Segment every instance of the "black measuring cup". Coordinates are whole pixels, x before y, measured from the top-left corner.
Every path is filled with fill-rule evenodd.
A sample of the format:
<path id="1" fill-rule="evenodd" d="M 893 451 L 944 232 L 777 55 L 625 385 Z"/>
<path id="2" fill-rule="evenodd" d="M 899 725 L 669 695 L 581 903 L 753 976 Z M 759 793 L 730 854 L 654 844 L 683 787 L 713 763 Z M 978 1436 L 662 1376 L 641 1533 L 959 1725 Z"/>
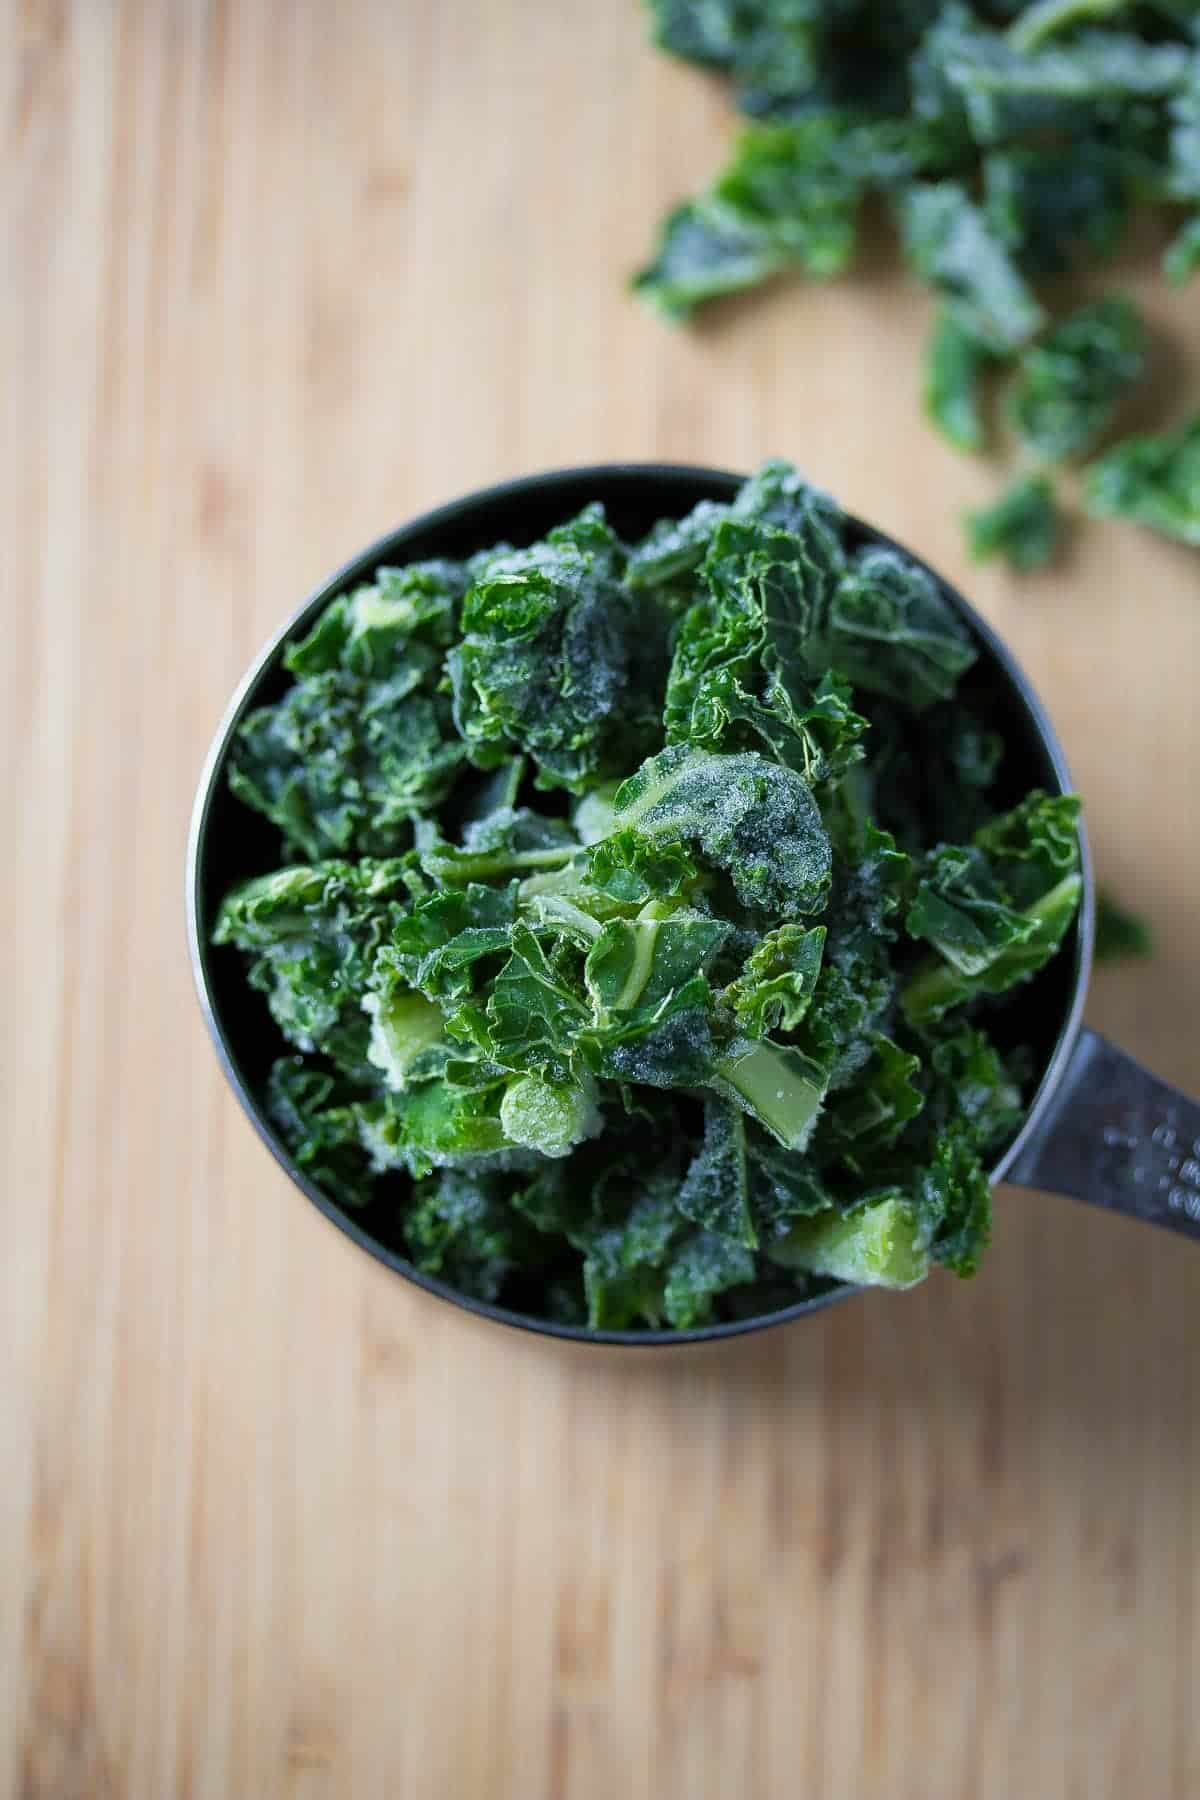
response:
<path id="1" fill-rule="evenodd" d="M 385 1228 L 370 1206 L 353 1215 L 336 1204 L 298 1167 L 269 1119 L 265 1103 L 266 1074 L 284 1045 L 259 998 L 248 990 L 237 954 L 210 944 L 216 909 L 232 883 L 279 865 L 280 845 L 275 829 L 232 798 L 226 780 L 230 744 L 247 712 L 278 697 L 290 679 L 281 665 L 284 646 L 306 632 L 331 598 L 369 579 L 379 566 L 435 557 L 461 558 L 497 542 L 530 543 L 589 503 L 600 500 L 619 535 L 636 540 L 659 518 L 682 516 L 701 500 L 731 501 L 744 477 L 690 466 L 619 464 L 565 469 L 493 486 L 430 511 L 373 544 L 319 588 L 262 651 L 240 686 L 218 730 L 199 783 L 188 847 L 187 898 L 190 953 L 201 1002 L 223 1069 L 257 1130 L 295 1184 L 338 1227 L 383 1263 L 433 1294 L 493 1320 L 563 1338 L 633 1345 L 673 1344 L 720 1338 L 794 1319 L 864 1290 L 840 1285 L 771 1313 L 690 1330 L 596 1331 L 551 1322 L 474 1299 L 417 1270 L 378 1234 Z M 1082 1023 L 1094 931 L 1095 887 L 1085 832 L 1081 832 L 1084 891 L 1077 924 L 1055 960 L 1020 992 L 1019 1038 L 1034 1049 L 1038 1077 L 1026 1120 L 991 1170 L 991 1179 L 1066 1195 L 1200 1239 L 1200 1104 L 1177 1091 Z M 1007 805 L 1034 786 L 1061 794 L 1073 788 L 1063 753 L 1031 684 L 1000 638 L 955 590 L 936 578 L 969 627 L 981 654 L 961 691 L 1006 737 Z M 859 542 L 892 543 L 881 534 L 850 518 L 847 533 Z"/>

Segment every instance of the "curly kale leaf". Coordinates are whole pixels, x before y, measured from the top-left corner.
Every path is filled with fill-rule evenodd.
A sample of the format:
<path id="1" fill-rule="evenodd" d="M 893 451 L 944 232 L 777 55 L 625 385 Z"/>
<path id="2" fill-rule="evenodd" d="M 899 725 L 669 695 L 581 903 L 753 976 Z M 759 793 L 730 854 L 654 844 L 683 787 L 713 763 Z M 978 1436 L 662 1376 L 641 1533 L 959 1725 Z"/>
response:
<path id="1" fill-rule="evenodd" d="M 992 505 L 969 513 L 966 519 L 969 547 L 973 561 L 982 562 L 1001 554 L 1017 570 L 1026 571 L 1047 565 L 1053 558 L 1060 542 L 1061 522 L 1055 503 L 1052 485 L 1046 477 L 1030 475 L 1018 478 Z"/>
<path id="2" fill-rule="evenodd" d="M 806 111 L 792 122 L 754 126 L 741 133 L 731 162 L 708 190 L 674 209 L 664 221 L 655 258 L 634 279 L 634 289 L 670 318 L 683 318 L 705 301 L 755 286 L 792 267 L 820 279 L 839 275 L 850 265 L 856 249 L 860 206 L 865 193 L 897 188 L 937 161 L 938 143 L 922 122 L 901 118 L 871 118 L 857 111 L 834 108 Z"/>
<path id="3" fill-rule="evenodd" d="M 1128 391 L 1141 379 L 1145 365 L 1145 331 L 1138 311 L 1126 300 L 1109 298 L 1078 309 L 1022 354 L 1017 380 L 1010 396 L 1009 411 L 1015 429 L 1031 450 L 1050 461 L 1060 461 L 1087 449 L 1108 429 Z"/>
<path id="4" fill-rule="evenodd" d="M 1089 511 L 1098 516 L 1123 516 L 1190 545 L 1200 546 L 1200 413 L 1176 433 L 1129 438 L 1116 446 L 1086 471 L 1085 498 Z"/>
<path id="5" fill-rule="evenodd" d="M 368 1054 L 388 1085 L 400 1091 L 437 1061 L 431 1053 L 444 1034 L 460 1043 L 479 1038 L 476 995 L 485 976 L 496 973 L 509 951 L 512 925 L 516 917 L 516 882 L 498 889 L 475 883 L 429 895 L 393 923 L 390 939 L 380 947 L 370 968 L 370 991 L 362 1001 L 373 1022 Z M 436 1012 L 439 1030 L 435 1031 L 430 1009 Z"/>
<path id="6" fill-rule="evenodd" d="M 1172 99 L 1167 172 L 1165 184 L 1168 195 L 1175 200 L 1200 202 L 1200 48 L 1192 58 L 1188 77 Z"/>
<path id="7" fill-rule="evenodd" d="M 739 1032 L 745 1037 L 760 1038 L 776 1032 L 791 1032 L 802 1022 L 813 997 L 822 961 L 826 931 L 824 926 L 807 927 L 788 922 L 764 934 L 746 959 L 739 974 L 721 994 L 721 1003 L 732 1011 Z"/>
<path id="8" fill-rule="evenodd" d="M 539 1074 L 557 1083 L 569 1081 L 576 1037 L 590 1019 L 589 1011 L 568 963 L 545 949 L 537 935 L 522 921 L 517 921 L 510 933 L 510 955 L 493 981 L 487 1004 L 487 1029 L 484 1044 L 491 1059 L 505 1068 Z"/>
<path id="9" fill-rule="evenodd" d="M 844 1205 L 803 1218 L 768 1249 L 771 1259 L 788 1267 L 848 1282 L 895 1288 L 909 1288 L 924 1279 L 933 1260 L 966 1277 L 974 1273 L 990 1236 L 991 1194 L 986 1172 L 969 1139 L 953 1129 L 934 1146 L 928 1161 L 919 1167 L 905 1185 L 880 1188 Z"/>
<path id="10" fill-rule="evenodd" d="M 978 658 L 967 626 L 949 602 L 936 578 L 903 554 L 885 547 L 868 546 L 857 554 L 839 582 L 829 611 L 827 656 L 857 689 L 901 701 L 916 712 L 952 696 L 962 676 Z"/>
<path id="11" fill-rule="evenodd" d="M 1152 44 L 1123 31 L 1079 30 L 1066 43 L 1055 40 L 1031 44 L 1018 25 L 1006 35 L 978 25 L 964 5 L 947 6 L 936 29 L 927 39 L 922 52 L 950 99 L 961 106 L 975 142 L 988 146 L 1026 131 L 1071 130 L 1104 106 L 1170 96 L 1186 84 L 1190 65 L 1189 50 L 1178 44 Z"/>
<path id="12" fill-rule="evenodd" d="M 913 271 L 942 297 L 945 306 L 969 334 L 997 354 L 1011 353 L 1030 340 L 1045 323 L 1045 313 L 1031 292 L 1005 244 L 960 183 L 945 181 L 912 187 L 901 198 L 901 218 L 905 252 Z"/>
<path id="13" fill-rule="evenodd" d="M 632 278 L 632 289 L 670 320 L 685 320 L 700 304 L 761 285 L 788 268 L 791 259 L 784 247 L 759 225 L 719 206 L 714 197 L 703 196 L 680 203 L 663 218 L 654 258 Z"/>
<path id="14" fill-rule="evenodd" d="M 648 837 L 633 829 L 614 831 L 591 847 L 584 879 L 587 885 L 618 905 L 639 906 L 656 899 L 673 899 L 691 889 L 699 879 L 698 865 L 680 843 Z"/>
<path id="15" fill-rule="evenodd" d="M 820 1152 L 840 1157 L 844 1167 L 854 1172 L 869 1172 L 880 1151 L 890 1150 L 924 1104 L 924 1095 L 917 1079 L 921 1068 L 921 1057 L 900 1047 L 883 1033 L 872 1033 L 869 1054 L 853 1085 L 833 1094 L 818 1127 L 817 1144 Z"/>
<path id="16" fill-rule="evenodd" d="M 594 1329 L 625 1329 L 643 1320 L 657 1326 L 666 1321 L 665 1284 L 674 1246 L 680 1241 L 681 1223 L 675 1202 L 677 1185 L 673 1179 L 641 1175 L 632 1187 L 632 1199 L 622 1217 L 575 1238 L 584 1253 L 583 1276 L 590 1326 Z"/>
<path id="17" fill-rule="evenodd" d="M 656 41 L 672 53 L 731 76 L 740 110 L 755 116 L 789 117 L 832 99 L 902 111 L 906 97 L 904 66 L 938 9 L 940 0 L 895 0 L 885 8 L 863 4 L 863 0 L 650 0 Z"/>
<path id="18" fill-rule="evenodd" d="M 276 704 L 253 711 L 242 724 L 233 747 L 229 778 L 234 793 L 277 825 L 291 849 L 310 861 L 333 854 L 389 856 L 407 848 L 412 840 L 412 819 L 447 796 L 466 757 L 454 733 L 449 704 L 438 691 L 445 648 L 454 636 L 466 572 L 459 564 L 437 561 L 379 571 L 375 581 L 329 603 L 307 636 L 286 650 L 283 663 L 300 679 Z"/>
<path id="19" fill-rule="evenodd" d="M 372 582 L 334 600 L 324 610 L 307 636 L 286 648 L 283 659 L 285 668 L 301 678 L 340 667 L 368 678 L 392 674 L 408 655 L 426 667 L 436 666 L 437 658 L 425 658 L 425 650 L 447 650 L 457 634 L 458 610 L 468 579 L 466 566 L 445 560 L 431 560 L 396 568 L 380 567 Z"/>
<path id="20" fill-rule="evenodd" d="M 985 378 L 1000 360 L 990 347 L 967 330 L 945 305 L 939 311 L 925 354 L 924 406 L 928 418 L 955 447 L 971 451 L 982 449 L 986 438 L 980 400 Z"/>
<path id="21" fill-rule="evenodd" d="M 342 1207 L 358 1208 L 371 1201 L 371 1165 L 361 1138 L 358 1109 L 362 1090 L 311 1064 L 305 1057 L 296 1056 L 278 1059 L 272 1067 L 267 1088 L 268 1114 L 301 1171 Z"/>
<path id="22" fill-rule="evenodd" d="M 584 1258 L 584 1281 L 590 1326 L 602 1329 L 623 1329 L 642 1320 L 689 1330 L 711 1322 L 714 1297 L 755 1278 L 755 1260 L 748 1249 L 719 1234 L 700 1231 L 682 1232 L 674 1183 L 654 1186 L 634 1202 L 625 1221 L 596 1234 Z"/>
<path id="23" fill-rule="evenodd" d="M 633 919 L 615 918 L 605 922 L 590 945 L 584 967 L 584 981 L 594 1009 L 597 1033 L 602 1033 L 612 1022 L 659 1019 L 663 1006 L 705 972 L 732 929 L 728 922 L 675 906 L 667 900 L 649 902 Z"/>
<path id="24" fill-rule="evenodd" d="M 665 519 L 658 522 L 639 546 L 631 551 L 625 577 L 627 585 L 634 590 L 663 588 L 689 575 L 703 560 L 716 529 L 730 514 L 730 506 L 710 501 L 702 501 L 680 520 Z"/>
<path id="25" fill-rule="evenodd" d="M 461 1168 L 472 1172 L 505 1170 L 535 1159 L 532 1154 L 514 1146 L 505 1133 L 500 1116 L 502 1085 L 463 1087 L 444 1075 L 364 1103 L 357 1108 L 361 1141 L 376 1174 L 393 1169 L 420 1180 L 437 1168 Z"/>
<path id="26" fill-rule="evenodd" d="M 745 1117 L 739 1110 L 713 1099 L 706 1105 L 703 1141 L 688 1168 L 678 1191 L 677 1206 L 681 1214 L 706 1230 L 754 1250 L 758 1240 L 750 1204 L 750 1175 L 747 1158 Z"/>
<path id="27" fill-rule="evenodd" d="M 1127 152 L 1097 135 L 1070 146 L 1011 147 L 991 152 L 983 161 L 985 217 L 992 232 L 1005 245 L 1026 277 L 1037 278 L 1063 273 L 1087 257 L 1102 260 L 1117 250 L 1128 224 L 1134 185 Z"/>
<path id="28" fill-rule="evenodd" d="M 679 1206 L 680 1171 L 676 1157 L 666 1146 L 674 1132 L 664 1124 L 667 1135 L 634 1126 L 625 1140 L 599 1140 L 578 1152 L 580 1169 L 572 1176 L 573 1165 L 555 1164 L 515 1190 L 513 1204 L 540 1231 L 564 1236 L 580 1255 L 587 1322 L 593 1329 L 622 1330 L 645 1324 L 686 1329 L 712 1322 L 716 1300 L 753 1282 L 757 1273 L 753 1254 L 745 1244 L 698 1227 Z"/>
<path id="29" fill-rule="evenodd" d="M 633 289 L 669 318 L 682 319 L 704 302 L 758 285 L 789 268 L 799 268 L 815 277 L 832 277 L 846 269 L 855 250 L 858 211 L 863 185 L 838 153 L 844 126 L 836 115 L 815 114 L 795 125 L 753 127 L 743 133 L 728 168 L 706 192 L 677 206 L 664 220 L 654 259 L 634 277 Z"/>
<path id="30" fill-rule="evenodd" d="M 300 1050 L 325 1054 L 340 1068 L 352 1074 L 366 1073 L 370 1025 L 362 1004 L 374 958 L 409 899 L 403 863 L 365 859 L 358 863 L 336 862 L 294 867 L 251 879 L 234 889 L 222 903 L 213 932 L 214 943 L 234 945 L 249 956 L 249 984 L 265 994 L 273 1018 L 286 1038 Z"/>
<path id="31" fill-rule="evenodd" d="M 618 788 L 614 803 L 618 829 L 632 826 L 651 839 L 695 844 L 704 860 L 729 874 L 744 905 L 772 910 L 815 911 L 823 904 L 830 874 L 830 847 L 811 790 L 795 772 L 754 752 L 715 755 L 678 743 L 650 758 Z"/>
<path id="32" fill-rule="evenodd" d="M 515 875 L 529 877 L 561 869 L 580 857 L 583 849 L 566 820 L 540 814 L 530 808 L 500 807 L 482 819 L 466 824 L 460 844 L 449 843 L 430 828 L 418 833 L 418 855 L 422 870 L 436 887 L 460 886 L 479 881 L 507 880 Z"/>
<path id="33" fill-rule="evenodd" d="M 940 846 L 925 857 L 905 923 L 910 936 L 931 943 L 937 956 L 921 966 L 905 987 L 902 1005 L 914 1024 L 934 1019 L 980 995 L 998 995 L 1035 974 L 1056 950 L 1076 915 L 1082 886 L 1078 829 L 1079 805 L 1077 798 L 1033 793 L 1016 808 L 982 826 L 969 846 Z"/>
<path id="34" fill-rule="evenodd" d="M 796 556 L 807 568 L 818 571 L 839 566 L 846 519 L 841 508 L 831 496 L 811 484 L 792 464 L 779 458 L 766 460 L 742 485 L 730 508 L 731 516 L 784 530 L 798 540 Z"/>
<path id="35" fill-rule="evenodd" d="M 292 849 L 312 861 L 331 854 L 392 856 L 410 846 L 413 816 L 438 805 L 449 791 L 465 759 L 465 746 L 454 736 L 449 708 L 441 695 L 420 691 L 431 678 L 432 665 L 405 653 L 399 669 L 381 680 L 369 680 L 339 667 L 301 679 L 277 704 L 252 712 L 240 728 L 231 754 L 229 783 L 238 797 L 273 821 Z"/>
<path id="36" fill-rule="evenodd" d="M 639 746 L 651 743 L 655 724 L 651 697 L 656 654 L 665 654 L 665 638 L 656 651 L 653 607 L 636 606 L 621 581 L 626 553 L 595 505 L 528 550 L 504 553 L 485 562 L 467 593 L 462 610 L 463 637 L 446 659 L 453 686 L 455 726 L 479 767 L 495 767 L 517 751 L 527 753 L 538 767 L 538 785 L 582 792 L 595 781 L 619 772 Z"/>
<path id="37" fill-rule="evenodd" d="M 814 682 L 804 679 L 807 669 L 817 670 L 835 583 L 846 564 L 840 543 L 819 511 L 797 512 L 797 530 L 780 530 L 771 519 L 792 509 L 788 492 L 763 485 L 754 497 L 759 514 L 734 517 L 717 527 L 701 572 L 704 593 L 679 622 L 667 685 L 664 724 L 668 742 L 686 741 L 709 750 L 761 749 L 798 772 L 812 787 L 830 781 L 859 757 L 865 721 L 853 708 L 847 688 L 825 669 Z"/>
<path id="38" fill-rule="evenodd" d="M 926 857 L 920 883 L 905 920 L 910 934 L 934 944 L 940 953 L 963 977 L 974 977 L 1015 946 L 1024 945 L 1035 932 L 1038 922 L 1010 903 L 989 858 L 975 846 L 944 846 Z"/>
<path id="39" fill-rule="evenodd" d="M 875 1038 L 894 1007 L 899 977 L 894 950 L 899 915 L 912 881 L 911 858 L 898 850 L 892 837 L 868 822 L 852 859 L 838 857 L 827 917 L 824 958 L 811 1001 L 799 1030 L 800 1043 L 826 1073 L 827 1084 L 835 1090 L 855 1078 L 872 1056 Z"/>
<path id="40" fill-rule="evenodd" d="M 663 1289 L 663 1311 L 668 1322 L 677 1329 L 696 1329 L 712 1322 L 714 1300 L 755 1280 L 756 1266 L 752 1252 L 721 1234 L 701 1231 L 688 1236 L 673 1255 Z"/>
<path id="41" fill-rule="evenodd" d="M 747 10 L 745 0 L 651 0 L 655 41 L 662 48 L 682 58 L 724 70 L 733 67 Z"/>
<path id="42" fill-rule="evenodd" d="M 921 1124 L 933 1141 L 952 1128 L 965 1137 L 981 1155 L 997 1150 L 1011 1138 L 1026 1114 L 1019 1078 L 984 1032 L 975 1027 L 954 1021 L 944 1021 L 927 1029 L 925 1059 L 918 1080 L 926 1099 Z"/>
<path id="43" fill-rule="evenodd" d="M 1122 907 L 1108 891 L 1101 889 L 1097 901 L 1094 954 L 1098 963 L 1109 963 L 1131 957 L 1143 958 L 1153 954 L 1153 938 L 1146 920 Z"/>
<path id="44" fill-rule="evenodd" d="M 508 1201 L 504 1177 L 493 1173 L 447 1169 L 417 1184 L 403 1222 L 404 1241 L 415 1266 L 423 1272 L 441 1278 L 459 1292 L 484 1301 L 496 1301 L 509 1277 L 519 1270 L 526 1275 L 547 1259 L 545 1243 Z"/>
<path id="45" fill-rule="evenodd" d="M 1164 254 L 1163 268 L 1168 280 L 1177 285 L 1184 283 L 1200 268 L 1200 212 L 1181 227 Z"/>
<path id="46" fill-rule="evenodd" d="M 684 616 L 677 633 L 664 714 L 668 739 L 715 747 L 759 740 L 813 784 L 836 779 L 859 758 L 864 722 L 830 668 L 864 692 L 894 696 L 918 709 L 950 694 L 977 656 L 968 631 L 933 577 L 899 553 L 870 545 L 848 559 L 820 511 L 810 513 L 799 528 L 778 529 L 769 520 L 778 500 L 766 510 L 767 524 L 731 519 L 716 528 L 702 571 L 707 595 Z"/>
<path id="47" fill-rule="evenodd" d="M 855 246 L 858 203 L 863 188 L 862 177 L 850 168 L 842 146 L 848 122 L 838 114 L 815 113 L 791 125 L 762 125 L 743 132 L 733 159 L 711 191 L 712 202 L 775 244 L 785 259 L 816 277 L 840 274 L 851 260 Z"/>
<path id="48" fill-rule="evenodd" d="M 951 1127 L 936 1144 L 929 1164 L 919 1172 L 914 1185 L 917 1216 L 928 1236 L 934 1260 L 966 1278 L 974 1274 L 989 1240 L 991 1224 L 991 1189 L 981 1161 L 968 1132 Z"/>
<path id="49" fill-rule="evenodd" d="M 895 835 L 900 847 L 910 854 L 929 847 L 932 838 L 967 839 L 995 811 L 991 796 L 1004 755 L 1004 739 L 958 699 L 935 705 L 915 717 L 894 704 L 873 708 L 871 740 L 874 752 L 861 785 L 866 789 L 859 802 Z M 844 783 L 840 798 L 846 803 L 856 797 L 851 782 Z"/>

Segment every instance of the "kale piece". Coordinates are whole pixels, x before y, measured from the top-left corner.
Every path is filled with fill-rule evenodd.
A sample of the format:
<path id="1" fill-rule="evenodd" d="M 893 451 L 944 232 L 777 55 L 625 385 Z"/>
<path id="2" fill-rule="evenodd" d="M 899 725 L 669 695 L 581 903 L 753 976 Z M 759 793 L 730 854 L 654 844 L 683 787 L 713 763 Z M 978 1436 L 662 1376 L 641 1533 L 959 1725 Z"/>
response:
<path id="1" fill-rule="evenodd" d="M 1061 528 L 1050 481 L 1046 477 L 1029 475 L 1019 478 L 991 506 L 971 512 L 967 518 L 970 552 L 975 561 L 984 561 L 1002 554 L 1015 569 L 1022 571 L 1043 566 L 1052 560 L 1059 542 Z"/>

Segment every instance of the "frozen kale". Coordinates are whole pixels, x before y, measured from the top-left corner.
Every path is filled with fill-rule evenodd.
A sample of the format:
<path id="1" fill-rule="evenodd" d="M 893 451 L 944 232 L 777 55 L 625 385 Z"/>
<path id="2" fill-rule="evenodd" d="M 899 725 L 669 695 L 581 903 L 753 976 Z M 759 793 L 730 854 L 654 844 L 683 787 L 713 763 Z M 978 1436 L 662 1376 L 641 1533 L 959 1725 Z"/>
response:
<path id="1" fill-rule="evenodd" d="M 968 513 L 967 522 L 970 551 L 975 561 L 984 561 L 1000 554 L 1018 571 L 1044 566 L 1053 559 L 1060 537 L 1060 525 L 1050 482 L 1042 476 L 1025 476 L 1017 480 L 991 506 Z"/>
<path id="2" fill-rule="evenodd" d="M 1177 433 L 1127 439 L 1091 466 L 1086 475 L 1085 500 L 1093 514 L 1124 516 L 1192 546 L 1200 546 L 1200 413 Z"/>
<path id="3" fill-rule="evenodd" d="M 856 539 L 835 503 L 774 462 L 723 506 L 707 503 L 626 546 L 593 506 L 536 545 L 475 556 L 468 567 L 422 564 L 335 600 L 284 657 L 294 683 L 244 724 L 231 758 L 230 784 L 279 831 L 282 867 L 239 884 L 222 902 L 213 938 L 238 952 L 280 1035 L 267 1106 L 299 1169 L 421 1270 L 476 1298 L 599 1329 L 699 1325 L 785 1304 L 839 1280 L 907 1286 L 936 1264 L 970 1274 L 988 1238 L 990 1161 L 1020 1123 L 1022 1063 L 1003 1013 L 1008 993 L 1037 975 L 1075 918 L 1080 882 L 1075 801 L 1035 794 L 1006 812 L 994 800 L 1004 744 L 957 696 L 978 652 L 965 622 L 935 579 L 900 551 Z M 412 713 L 433 719 L 424 752 L 414 749 Z M 410 753 L 384 762 L 376 746 L 402 744 Z"/>
<path id="4" fill-rule="evenodd" d="M 1037 458 L 1054 462 L 1091 451 L 1118 421 L 1124 399 L 1142 380 L 1147 360 L 1140 321 L 1126 302 L 1108 298 L 1056 321 L 1054 277 L 1110 258 L 1139 207 L 1158 207 L 1175 223 L 1162 266 L 1169 281 L 1184 282 L 1200 267 L 1200 30 L 1191 0 L 910 0 L 872 7 L 864 0 L 649 0 L 657 43 L 672 53 L 729 76 L 738 107 L 756 121 L 741 132 L 725 170 L 666 217 L 654 255 L 633 281 L 639 294 L 671 319 L 685 319 L 706 302 L 792 272 L 827 280 L 854 265 L 865 203 L 873 198 L 894 218 L 906 264 L 939 302 L 924 371 L 924 409 L 935 427 L 965 452 L 985 448 L 988 387 L 1016 370 L 1004 415 Z M 1097 478 L 1092 510 L 1124 513 L 1192 543 L 1186 494 L 1181 523 L 1177 476 L 1167 475 L 1168 497 L 1146 451 L 1130 446 L 1126 477 Z M 1042 562 L 1055 535 L 1042 488 L 1023 483 L 993 509 L 1001 538 L 1015 530 L 1018 568 Z"/>

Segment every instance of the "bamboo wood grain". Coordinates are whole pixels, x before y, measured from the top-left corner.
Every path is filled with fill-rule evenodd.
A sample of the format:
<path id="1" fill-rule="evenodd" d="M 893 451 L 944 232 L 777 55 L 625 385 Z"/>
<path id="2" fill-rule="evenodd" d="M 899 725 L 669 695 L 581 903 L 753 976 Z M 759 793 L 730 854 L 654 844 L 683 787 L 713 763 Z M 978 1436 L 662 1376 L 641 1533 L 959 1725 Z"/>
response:
<path id="1" fill-rule="evenodd" d="M 741 466 L 780 451 L 962 582 L 1014 644 L 1050 702 L 1077 770 L 1105 877 L 1153 920 L 1158 957 L 1097 979 L 1091 1016 L 1166 1076 L 1199 1086 L 1198 559 L 1127 529 L 1090 528 L 1069 566 L 1025 584 L 966 570 L 955 514 L 994 489 L 996 470 L 958 458 L 918 424 L 915 357 L 927 304 L 881 263 L 837 287 L 787 285 L 686 335 L 667 331 L 621 292 L 662 207 L 718 161 L 728 115 L 709 83 L 648 53 L 636 0 L 530 7 L 525 0 L 13 0 L 0 14 L 3 103 L 3 764 L 4 1153 L 0 1437 L 0 1790 L 27 1800 L 393 1800 L 715 1800 L 850 1796 L 908 1800 L 1184 1800 L 1200 1791 L 1199 1258 L 1178 1241 L 1036 1195 L 1004 1195 L 986 1271 L 706 1354 L 589 1358 L 482 1328 L 389 1279 L 306 1208 L 270 1163 L 220 1080 L 189 986 L 180 905 L 186 815 L 207 738 L 251 651 L 313 583 L 368 538 L 425 506 L 488 480 L 572 460 L 661 456 Z M 1167 297 L 1143 256 L 1120 274 L 1174 341 L 1159 383 L 1178 403 L 1200 386 L 1194 291 Z"/>

